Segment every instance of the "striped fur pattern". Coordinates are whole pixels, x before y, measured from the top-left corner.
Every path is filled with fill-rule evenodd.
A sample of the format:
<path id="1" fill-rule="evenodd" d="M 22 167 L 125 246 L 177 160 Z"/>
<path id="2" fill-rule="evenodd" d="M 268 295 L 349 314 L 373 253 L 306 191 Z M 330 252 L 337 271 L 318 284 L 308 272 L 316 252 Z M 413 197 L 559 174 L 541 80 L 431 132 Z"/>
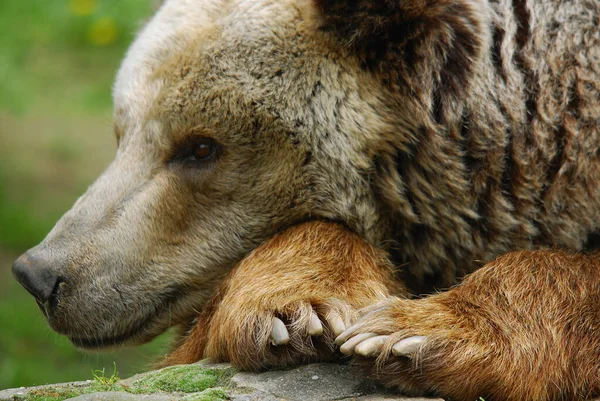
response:
<path id="1" fill-rule="evenodd" d="M 581 251 L 600 228 L 600 138 L 600 3 L 594 0 L 561 1 L 536 0 L 336 1 L 320 0 L 321 7 L 343 43 L 356 48 L 364 66 L 386 83 L 385 99 L 398 129 L 387 138 L 393 144 L 396 135 L 411 140 L 378 157 L 375 184 L 395 221 L 390 236 L 394 243 L 390 248 L 399 263 L 407 263 L 418 290 L 430 290 L 432 285 L 444 287 L 452 284 L 456 278 L 505 251 L 553 246 Z"/>

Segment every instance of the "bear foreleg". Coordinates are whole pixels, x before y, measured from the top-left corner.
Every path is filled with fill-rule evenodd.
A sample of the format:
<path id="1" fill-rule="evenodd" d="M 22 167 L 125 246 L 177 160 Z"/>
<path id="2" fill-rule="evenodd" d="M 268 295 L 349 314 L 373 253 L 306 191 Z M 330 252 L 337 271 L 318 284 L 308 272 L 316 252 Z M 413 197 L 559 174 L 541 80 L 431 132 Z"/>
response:
<path id="1" fill-rule="evenodd" d="M 195 325 L 172 354 L 166 359 L 166 364 L 189 363 L 207 357 L 214 361 L 228 361 L 241 369 L 258 370 L 270 367 L 334 359 L 341 356 L 336 350 L 334 339 L 357 319 L 357 310 L 393 295 L 401 295 L 403 291 L 384 252 L 372 246 L 360 237 L 337 224 L 322 222 L 310 222 L 293 227 L 275 236 L 260 246 L 238 264 L 227 278 Z"/>
<path id="2" fill-rule="evenodd" d="M 508 401 L 583 400 L 598 394 L 600 384 L 600 257 L 549 251 L 510 253 L 495 260 L 465 279 L 461 284 L 449 291 L 418 300 L 391 298 L 369 308 L 358 322 L 336 339 L 346 354 L 354 354 L 358 362 L 367 366 L 375 377 L 386 384 L 415 395 L 434 394 L 450 399 L 474 401 L 479 399 Z"/>

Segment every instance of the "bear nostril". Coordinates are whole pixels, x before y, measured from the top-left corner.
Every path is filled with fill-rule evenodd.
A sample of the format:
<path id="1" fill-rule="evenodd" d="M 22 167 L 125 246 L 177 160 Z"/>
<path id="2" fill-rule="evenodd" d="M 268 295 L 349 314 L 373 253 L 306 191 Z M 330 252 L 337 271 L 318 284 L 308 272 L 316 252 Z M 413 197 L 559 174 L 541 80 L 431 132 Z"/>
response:
<path id="1" fill-rule="evenodd" d="M 64 282 L 64 278 L 58 277 L 49 299 L 47 303 L 48 305 L 48 312 L 52 313 L 58 306 L 60 303 L 60 287 L 63 282 Z"/>
<path id="2" fill-rule="evenodd" d="M 56 275 L 48 265 L 41 259 L 35 258 L 26 253 L 19 258 L 13 265 L 13 273 L 18 282 L 31 294 L 33 295 L 41 309 L 45 312 L 46 316 L 59 304 L 59 297 L 60 285 L 64 280 Z"/>

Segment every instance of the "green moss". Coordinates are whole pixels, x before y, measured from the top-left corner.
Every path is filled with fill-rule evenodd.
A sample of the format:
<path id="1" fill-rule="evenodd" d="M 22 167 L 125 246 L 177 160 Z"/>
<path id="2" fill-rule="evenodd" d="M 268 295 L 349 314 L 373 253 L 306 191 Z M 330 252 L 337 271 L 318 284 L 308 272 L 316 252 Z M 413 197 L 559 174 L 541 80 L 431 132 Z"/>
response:
<path id="1" fill-rule="evenodd" d="M 131 389 L 136 392 L 155 392 L 159 391 L 172 392 L 183 392 L 187 393 L 200 392 L 210 388 L 226 385 L 235 371 L 232 369 L 221 370 L 215 369 L 207 369 L 197 365 L 187 365 L 170 367 L 154 373 L 151 373 L 141 379 L 134 382 Z"/>
<path id="2" fill-rule="evenodd" d="M 115 370 L 112 376 L 106 377 L 102 371 L 94 373 L 94 380 L 83 386 L 47 387 L 31 391 L 25 394 L 12 397 L 16 401 L 62 401 L 85 394 L 108 392 L 121 392 L 141 394 L 147 394 L 159 392 L 173 392 L 194 393 L 186 396 L 183 400 L 188 401 L 222 401 L 228 399 L 224 389 L 228 384 L 235 371 L 233 368 L 225 369 L 207 369 L 197 365 L 186 365 L 167 368 L 160 371 L 150 373 L 133 383 L 131 387 L 120 384 Z"/>
<path id="3" fill-rule="evenodd" d="M 117 383 L 103 384 L 105 383 L 94 382 L 88 387 L 83 388 L 83 393 L 85 394 L 101 392 L 130 392 L 128 387 L 122 385 Z"/>
<path id="4" fill-rule="evenodd" d="M 52 387 L 41 388 L 41 389 L 31 391 L 23 395 L 19 395 L 12 397 L 16 401 L 60 401 L 80 396 L 81 395 L 102 392 L 130 392 L 128 387 L 115 383 L 105 384 L 95 381 L 88 385 L 80 386 Z"/>
<path id="5" fill-rule="evenodd" d="M 20 396 L 14 396 L 14 400 L 19 401 L 60 401 L 79 396 L 83 394 L 83 388 L 68 387 L 66 388 L 55 388 L 51 387 L 38 390 L 31 391 L 24 395 Z"/>
<path id="6" fill-rule="evenodd" d="M 212 389 L 207 389 L 199 393 L 193 394 L 188 395 L 182 398 L 182 401 L 224 401 L 229 399 L 225 392 L 223 388 L 210 388 Z"/>

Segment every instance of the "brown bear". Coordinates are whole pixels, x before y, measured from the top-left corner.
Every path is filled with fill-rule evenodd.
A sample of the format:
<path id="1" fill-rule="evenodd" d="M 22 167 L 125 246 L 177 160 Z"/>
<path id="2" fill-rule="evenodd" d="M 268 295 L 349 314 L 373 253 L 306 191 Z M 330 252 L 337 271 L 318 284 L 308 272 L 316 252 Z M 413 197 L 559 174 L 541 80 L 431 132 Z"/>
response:
<path id="1" fill-rule="evenodd" d="M 252 370 L 352 355 L 380 380 L 410 394 L 436 394 L 453 399 L 540 400 L 579 400 L 600 392 L 600 259 L 580 252 L 596 249 L 600 239 L 600 1 L 586 0 L 167 0 L 132 45 L 118 74 L 114 90 L 115 128 L 118 150 L 114 161 L 40 244 L 14 262 L 14 275 L 34 296 L 54 330 L 69 337 L 76 346 L 89 349 L 146 342 L 173 325 L 183 334 L 165 364 L 191 362 L 206 356 Z"/>

